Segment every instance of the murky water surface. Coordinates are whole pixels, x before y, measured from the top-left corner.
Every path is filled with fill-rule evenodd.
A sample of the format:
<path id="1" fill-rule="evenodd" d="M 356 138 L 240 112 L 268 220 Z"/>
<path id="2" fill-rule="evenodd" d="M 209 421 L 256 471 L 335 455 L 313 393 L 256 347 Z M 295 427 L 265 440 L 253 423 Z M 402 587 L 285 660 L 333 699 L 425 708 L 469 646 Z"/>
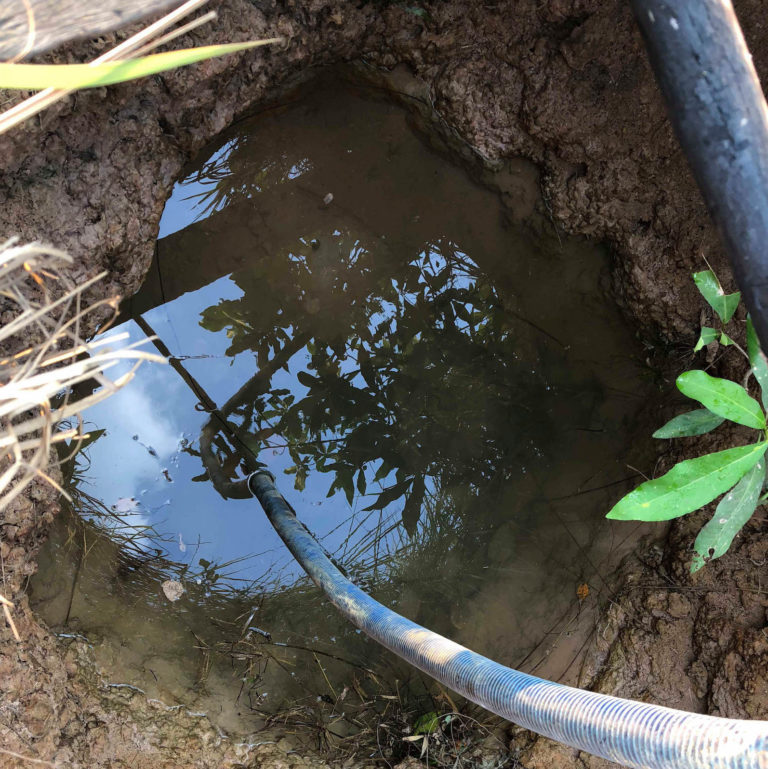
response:
<path id="1" fill-rule="evenodd" d="M 36 607 L 56 630 L 86 634 L 111 680 L 134 684 L 165 701 L 205 710 L 227 729 L 252 730 L 257 712 L 332 697 L 371 667 L 391 684 L 412 674 L 341 620 L 296 566 L 254 501 L 225 499 L 215 487 L 241 474 L 243 451 L 267 465 L 301 518 L 362 586 L 405 615 L 505 663 L 573 681 L 580 647 L 594 625 L 600 599 L 609 596 L 608 575 L 638 532 L 629 524 L 611 525 L 602 518 L 642 461 L 648 444 L 636 438 L 636 417 L 649 393 L 633 338 L 604 292 L 607 255 L 601 247 L 554 232 L 540 212 L 525 217 L 423 145 L 398 107 L 333 83 L 288 106 L 243 122 L 223 136 L 176 187 L 161 224 L 156 263 L 122 326 L 135 340 L 155 333 L 172 358 L 168 366 L 144 365 L 129 388 L 88 412 L 92 440 L 65 468 L 77 512 L 59 521 L 33 585 Z M 160 586 L 169 577 L 183 582 L 186 593 L 171 603 Z M 504 171 L 523 186 L 528 171 L 521 163 Z M 521 208 L 546 210 L 530 198 Z M 205 455 L 220 469 L 213 479 Z"/>

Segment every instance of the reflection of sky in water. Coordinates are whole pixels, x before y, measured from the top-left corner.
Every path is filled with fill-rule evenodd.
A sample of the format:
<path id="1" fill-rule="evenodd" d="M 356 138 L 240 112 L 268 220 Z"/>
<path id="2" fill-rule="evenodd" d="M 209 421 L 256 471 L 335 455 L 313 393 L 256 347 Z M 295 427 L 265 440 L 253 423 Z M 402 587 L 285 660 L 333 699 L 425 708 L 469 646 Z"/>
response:
<path id="1" fill-rule="evenodd" d="M 91 463 L 87 473 L 89 493 L 122 512 L 126 522 L 137 529 L 150 526 L 160 537 L 170 559 L 196 567 L 200 557 L 216 564 L 233 563 L 221 570 L 240 586 L 269 573 L 270 581 L 302 574 L 263 515 L 256 501 L 223 500 L 208 480 L 191 481 L 205 471 L 200 459 L 182 450 L 188 445 L 196 449 L 199 432 L 208 416 L 196 408 L 197 398 L 172 366 L 144 364 L 128 387 L 88 412 L 88 420 L 107 432 L 89 452 Z M 328 550 L 359 565 L 372 544 L 371 533 L 388 528 L 390 532 L 376 543 L 381 552 L 407 544 L 402 528 L 391 526 L 399 517 L 403 499 L 387 506 L 384 511 L 362 511 L 393 478 L 393 472 L 373 484 L 376 466 L 367 466 L 365 473 L 370 487 L 365 495 L 356 494 L 351 510 L 342 492 L 326 497 L 334 474 L 309 473 L 302 493 L 293 491 L 293 476 L 283 472 L 294 464 L 279 435 L 273 436 L 259 457 L 274 474 L 283 493 L 300 510 L 303 521 L 320 537 Z M 224 354 L 230 342 L 225 332 L 213 333 L 199 327 L 201 312 L 223 300 L 240 298 L 244 292 L 226 275 L 204 287 L 182 295 L 143 314 L 143 319 L 219 406 L 255 373 L 255 359 L 249 351 L 230 358 Z M 206 192 L 210 183 L 193 175 L 178 184 L 167 204 L 160 225 L 160 237 L 179 231 L 217 209 L 205 207 L 198 198 Z M 299 400 L 308 390 L 296 380 L 297 371 L 306 370 L 310 355 L 304 349 L 291 358 L 288 371 L 280 369 L 272 377 L 271 388 L 288 390 Z M 371 329 L 392 315 L 396 306 L 383 298 L 379 311 L 370 315 Z M 423 251 L 418 258 L 427 259 L 436 274 L 448 264 L 439 252 Z M 474 282 L 472 274 L 456 268 L 452 278 L 453 285 L 465 288 Z M 142 330 L 131 320 L 114 330 L 130 332 L 131 342 L 145 337 Z M 231 141 L 212 156 L 212 162 L 225 167 Z M 406 302 L 414 302 L 417 295 L 403 291 L 396 276 L 390 281 Z M 286 178 L 293 179 L 312 166 L 304 160 L 289 171 Z M 138 541 L 149 549 L 160 543 L 149 536 Z M 355 367 L 349 358 L 340 361 L 342 374 Z M 467 254 L 457 250 L 458 258 L 473 266 Z M 366 385 L 359 373 L 351 383 Z M 427 493 L 433 490 L 432 481 L 427 479 Z"/>
<path id="2" fill-rule="evenodd" d="M 269 574 L 269 581 L 294 578 L 302 573 L 269 524 L 256 501 L 223 500 L 208 480 L 191 481 L 205 471 L 200 459 L 183 451 L 186 444 L 194 448 L 208 414 L 196 409 L 197 397 L 170 365 L 143 364 L 131 384 L 87 413 L 88 422 L 107 432 L 89 452 L 90 465 L 86 474 L 87 492 L 124 513 L 125 522 L 138 529 L 151 526 L 159 535 L 170 559 L 196 567 L 200 557 L 216 564 L 233 564 L 222 569 L 238 587 Z M 238 299 L 243 293 L 227 275 L 204 287 L 144 313 L 143 318 L 219 406 L 256 372 L 254 357 L 249 351 L 230 358 L 224 354 L 230 342 L 224 331 L 215 333 L 199 328 L 200 312 L 224 299 Z M 365 535 L 383 525 L 400 510 L 396 502 L 383 511 L 360 511 L 376 497 L 374 492 L 356 496 L 351 510 L 342 492 L 326 498 L 333 475 L 311 472 L 301 493 L 293 491 L 293 476 L 283 472 L 294 464 L 277 435 L 259 457 L 274 474 L 283 493 L 301 512 L 302 520 L 320 537 L 328 550 L 342 558 L 351 554 L 359 564 L 366 549 Z M 183 201 L 190 191 L 181 183 L 169 202 L 161 223 L 161 232 L 175 232 L 194 221 L 198 210 Z M 271 378 L 272 389 L 288 389 L 298 400 L 308 391 L 294 376 L 310 359 L 303 349 L 291 358 L 288 371 L 281 369 Z M 144 338 L 144 333 L 130 320 L 109 333 L 128 332 L 132 341 Z M 402 532 L 397 528 L 377 544 L 380 549 L 404 544 Z M 392 308 L 385 305 L 371 322 L 380 322 Z M 147 536 L 138 541 L 149 549 L 160 543 Z M 376 467 L 365 472 L 371 486 Z M 381 491 L 388 479 L 383 478 L 374 486 Z M 352 364 L 344 360 L 342 371 Z"/>
<path id="3" fill-rule="evenodd" d="M 194 174 L 179 182 L 174 188 L 174 192 L 166 203 L 159 227 L 159 238 L 169 235 L 223 207 L 224 203 L 209 209 L 199 200 L 210 188 L 212 181 L 204 178 L 200 179 Z M 226 167 L 227 158 L 235 140 L 231 140 L 215 151 L 208 162 Z"/>
<path id="4" fill-rule="evenodd" d="M 447 466 L 454 458 L 486 473 L 484 482 L 464 472 L 461 488 L 483 497 L 484 520 L 461 520 L 462 531 L 501 526 L 515 518 L 522 531 L 553 496 L 563 498 L 587 481 L 596 487 L 626 474 L 615 447 L 623 445 L 622 422 L 635 396 L 608 394 L 610 380 L 623 387 L 637 376 L 624 351 L 626 336 L 596 285 L 602 257 L 568 241 L 547 252 L 525 232 L 506 225 L 497 197 L 471 185 L 461 172 L 426 154 L 404 127 L 401 116 L 378 122 L 367 140 L 343 109 L 341 151 L 333 149 L 317 112 L 287 128 L 245 132 L 225 142 L 198 170 L 176 185 L 160 224 L 161 275 L 175 285 L 168 295 L 178 297 L 144 312 L 141 317 L 220 408 L 258 369 L 252 350 L 229 356 L 227 328 L 214 332 L 200 328 L 201 313 L 223 301 L 239 301 L 247 285 L 249 307 L 260 301 L 261 283 L 273 280 L 289 300 L 274 306 L 296 314 L 305 331 L 316 321 L 334 333 L 348 322 L 344 295 L 329 284 L 350 275 L 373 254 L 375 264 L 427 264 L 431 277 L 453 263 L 449 286 L 461 293 L 465 318 L 494 304 L 468 290 L 481 285 L 475 261 L 486 271 L 503 258 L 505 283 L 498 291 L 503 326 L 480 376 L 463 360 L 445 364 L 446 375 L 464 377 L 476 401 L 467 405 L 465 423 L 463 392 L 452 382 L 442 411 L 429 412 L 427 419 L 455 416 L 455 425 L 423 435 L 441 435 L 464 446 L 418 446 Z M 197 450 L 200 431 L 208 418 L 194 393 L 173 367 L 144 364 L 129 387 L 87 413 L 88 421 L 108 432 L 89 449 L 88 492 L 110 506 L 137 507 L 130 519 L 135 526 L 150 526 L 159 533 L 169 558 L 195 567 L 201 558 L 224 567 L 238 586 L 268 574 L 270 580 L 292 580 L 301 573 L 254 501 L 224 500 L 206 477 Z M 393 474 L 373 485 L 378 462 L 366 466 L 367 495 L 356 494 L 351 509 L 342 491 L 326 498 L 334 474 L 309 471 L 304 491 L 296 492 L 287 470 L 294 462 L 277 434 L 260 455 L 303 520 L 341 560 L 357 566 L 371 556 L 375 531 L 391 529 L 376 545 L 391 552 L 409 542 L 399 521 L 403 498 L 378 511 L 363 511 L 393 479 Z M 414 304 L 425 278 L 407 283 L 397 272 L 373 276 L 397 293 L 366 304 L 365 323 L 374 328 L 397 313 L 397 302 Z M 311 362 L 305 348 L 272 376 L 271 390 L 286 389 L 299 400 L 309 391 L 296 378 Z M 329 302 L 317 317 L 308 308 L 316 296 L 296 296 L 310 286 Z M 238 273 L 213 279 L 220 260 Z M 456 312 L 455 327 L 464 336 L 474 331 Z M 413 339 L 444 339 L 415 326 Z M 134 341 L 144 334 L 131 320 L 124 325 Z M 511 485 L 489 492 L 488 475 Z M 310 131 L 309 144 L 289 135 L 299 128 Z M 443 394 L 427 383 L 421 394 L 440 400 Z M 349 357 L 340 359 L 341 375 L 356 369 Z M 578 513 L 592 522 L 600 511 L 585 509 Z M 440 329 L 445 316 L 434 314 L 431 329 Z M 479 340 L 469 352 L 482 358 L 484 346 Z M 148 307 L 165 297 L 162 282 Z M 415 406 L 406 416 L 414 422 L 423 417 Z M 428 498 L 437 488 L 429 477 L 425 481 Z M 366 385 L 359 373 L 350 382 L 361 389 Z M 190 285 L 172 273 L 189 271 Z M 452 527 L 448 509 L 440 525 Z M 284 264 L 293 260 L 297 272 L 289 273 Z M 333 188 L 333 205 L 322 202 Z M 497 444 L 488 451 L 487 433 Z M 498 416 L 506 433 L 499 438 Z"/>

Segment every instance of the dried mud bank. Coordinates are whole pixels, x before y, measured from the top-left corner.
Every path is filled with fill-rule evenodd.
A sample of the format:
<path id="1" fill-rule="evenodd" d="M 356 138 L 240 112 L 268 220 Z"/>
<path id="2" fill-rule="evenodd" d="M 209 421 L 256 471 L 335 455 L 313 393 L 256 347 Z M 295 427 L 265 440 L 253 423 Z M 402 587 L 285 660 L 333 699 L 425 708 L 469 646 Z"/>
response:
<path id="1" fill-rule="evenodd" d="M 105 269 L 110 273 L 104 291 L 128 294 L 137 289 L 149 264 L 164 203 L 184 164 L 209 140 L 241 115 L 274 102 L 317 68 L 356 60 L 372 79 L 407 94 L 401 98 L 429 106 L 421 115 L 439 116 L 440 132 L 469 148 L 481 165 L 508 174 L 511 206 L 521 157 L 535 162 L 551 218 L 562 229 L 607 241 L 614 248 L 614 293 L 647 338 L 689 341 L 699 320 L 700 304 L 688 275 L 706 259 L 727 279 L 722 253 L 668 124 L 634 24 L 624 2 L 501 2 L 494 5 L 452 0 L 423 4 L 424 16 L 384 2 L 367 3 L 229 0 L 218 4 L 218 26 L 195 33 L 194 44 L 280 35 L 287 42 L 269 49 L 71 98 L 0 140 L 0 228 L 4 234 L 45 240 L 68 250 L 77 260 L 70 276 L 77 280 Z M 87 645 L 77 639 L 58 640 L 36 621 L 25 601 L 25 582 L 35 568 L 36 550 L 58 508 L 54 492 L 40 484 L 12 506 L 0 520 L 3 594 L 16 601 L 21 643 L 16 645 L 8 629 L 0 629 L 0 748 L 67 766 L 321 766 L 322 759 L 298 756 L 285 745 L 237 746 L 215 731 L 205 719 L 146 700 L 136 691 L 106 687 L 88 661 Z M 630 570 L 587 655 L 581 682 L 603 691 L 734 717 L 768 718 L 765 624 L 768 602 L 758 580 L 766 562 L 765 519 L 753 521 L 732 552 L 692 580 L 687 574 L 687 552 L 701 518 L 691 517 L 674 526 L 664 547 L 651 550 Z M 605 763 L 514 731 L 513 747 L 525 767 L 601 766 Z M 768 51 L 757 2 L 738 4 L 759 73 L 768 74 Z M 86 60 L 104 51 L 115 39 L 107 36 L 57 55 L 64 60 Z M 0 754 L 0 766 L 18 766 L 20 759 Z M 682 450 L 700 452 L 700 443 Z"/>

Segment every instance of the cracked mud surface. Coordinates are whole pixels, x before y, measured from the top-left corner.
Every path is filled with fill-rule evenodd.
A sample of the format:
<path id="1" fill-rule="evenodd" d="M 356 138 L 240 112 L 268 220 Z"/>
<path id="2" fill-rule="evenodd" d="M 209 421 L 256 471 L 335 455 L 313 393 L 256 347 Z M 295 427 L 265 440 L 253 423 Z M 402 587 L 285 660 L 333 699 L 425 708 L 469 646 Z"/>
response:
<path id="1" fill-rule="evenodd" d="M 237 117 L 280 100 L 315 68 L 358 60 L 373 82 L 385 82 L 432 119 L 434 133 L 473 150 L 463 152 L 477 166 L 505 170 L 507 158 L 527 157 L 538 166 L 542 188 L 555 224 L 565 230 L 608 242 L 614 251 L 613 285 L 616 297 L 647 340 L 688 346 L 699 324 L 701 303 L 689 275 L 707 259 L 727 285 L 729 276 L 721 249 L 673 136 L 630 13 L 623 1 L 501 2 L 493 6 L 455 0 L 423 4 L 429 15 L 417 16 L 396 5 L 307 0 L 216 2 L 220 21 L 179 45 L 282 35 L 287 43 L 126 85 L 76 95 L 0 139 L 0 218 L 3 234 L 46 240 L 75 256 L 74 280 L 108 270 L 104 293 L 136 291 L 151 260 L 162 208 L 186 161 Z M 632 566 L 587 655 L 581 682 L 598 690 L 731 717 L 768 718 L 767 598 L 760 581 L 766 561 L 765 519 L 758 514 L 729 553 L 692 578 L 687 573 L 691 542 L 711 509 L 674 523 L 664 546 L 642 555 L 642 562 Z M 0 743 L 4 749 L 71 766 L 306 766 L 323 760 L 293 753 L 282 743 L 251 748 L 234 745 L 201 719 L 151 703 L 135 692 L 106 689 L 88 663 L 87 650 L 79 640 L 58 641 L 33 618 L 24 595 L 26 578 L 35 568 L 35 552 L 58 508 L 53 490 L 37 485 L 3 514 L 0 524 L 4 595 L 17 602 L 16 618 L 24 641 L 16 645 L 7 627 L 0 630 Z M 513 731 L 513 745 L 525 767 L 608 767 L 607 763 Z M 736 6 L 760 74 L 768 73 L 768 55 L 758 2 L 742 2 Z M 114 35 L 58 54 L 61 60 L 84 61 L 106 50 Z M 684 456 L 726 446 L 689 442 L 662 459 L 661 467 Z M 18 766 L 17 758 L 0 755 L 0 766 Z"/>

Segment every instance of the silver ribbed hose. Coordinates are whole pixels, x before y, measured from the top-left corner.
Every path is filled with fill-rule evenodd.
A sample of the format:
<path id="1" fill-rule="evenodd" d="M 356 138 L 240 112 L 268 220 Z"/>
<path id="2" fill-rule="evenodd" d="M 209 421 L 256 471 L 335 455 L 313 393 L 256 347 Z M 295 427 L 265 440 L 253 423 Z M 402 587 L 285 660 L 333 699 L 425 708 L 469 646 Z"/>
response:
<path id="1" fill-rule="evenodd" d="M 294 511 L 278 491 L 270 474 L 259 470 L 248 478 L 248 487 L 259 500 L 270 521 L 298 562 L 344 616 L 389 650 L 468 699 L 514 723 L 575 748 L 638 769 L 768 769 L 768 721 L 745 721 L 707 716 L 576 689 L 548 681 L 508 668 L 403 618 L 376 601 L 353 584 L 331 563 L 322 548 L 296 517 Z"/>

